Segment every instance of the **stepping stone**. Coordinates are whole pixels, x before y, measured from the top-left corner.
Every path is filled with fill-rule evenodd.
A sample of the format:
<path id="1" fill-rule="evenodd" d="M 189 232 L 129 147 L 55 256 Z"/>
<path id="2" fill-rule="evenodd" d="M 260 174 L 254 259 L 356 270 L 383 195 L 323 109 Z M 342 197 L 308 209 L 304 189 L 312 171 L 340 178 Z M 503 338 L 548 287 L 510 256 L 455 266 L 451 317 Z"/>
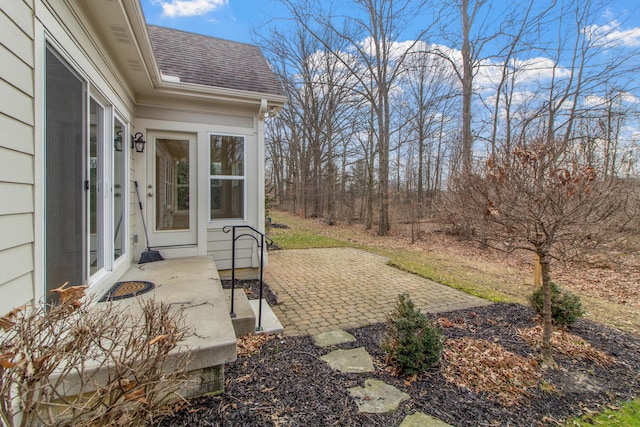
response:
<path id="1" fill-rule="evenodd" d="M 337 345 L 351 342 L 356 341 L 356 338 L 352 335 L 343 330 L 336 330 L 320 334 L 313 337 L 314 344 L 319 347 L 325 347 Z"/>
<path id="2" fill-rule="evenodd" d="M 389 414 L 396 411 L 400 403 L 410 399 L 409 395 L 401 391 L 395 387 L 375 379 L 366 379 L 364 387 L 355 387 L 347 389 L 354 399 L 358 408 L 359 412 Z"/>
<path id="3" fill-rule="evenodd" d="M 321 357 L 321 359 L 325 361 L 334 369 L 344 373 L 365 373 L 374 371 L 373 362 L 371 356 L 366 351 L 364 347 L 359 347 L 359 348 L 347 350 L 336 350 Z"/>
<path id="4" fill-rule="evenodd" d="M 409 415 L 408 414 L 400 425 L 400 427 L 453 427 L 449 424 L 448 424 L 441 420 L 420 412 L 416 412 L 416 413 Z"/>

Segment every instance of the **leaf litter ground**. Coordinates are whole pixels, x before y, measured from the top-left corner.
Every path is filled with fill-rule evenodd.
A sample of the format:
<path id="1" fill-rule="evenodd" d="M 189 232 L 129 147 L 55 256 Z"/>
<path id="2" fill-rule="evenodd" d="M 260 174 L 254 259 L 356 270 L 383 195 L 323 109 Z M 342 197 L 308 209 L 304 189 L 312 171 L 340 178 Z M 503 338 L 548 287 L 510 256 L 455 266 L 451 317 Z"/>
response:
<path id="1" fill-rule="evenodd" d="M 534 313 L 529 307 L 515 304 L 494 304 L 486 307 L 439 314 L 434 317 L 444 332 L 445 350 L 438 366 L 419 376 L 410 378 L 394 375 L 394 369 L 388 366 L 379 345 L 386 325 L 379 324 L 350 331 L 358 340 L 332 348 L 317 348 L 310 337 L 251 337 L 239 341 L 238 361 L 225 367 L 225 392 L 221 395 L 195 399 L 160 422 L 161 426 L 314 426 L 318 425 L 371 426 L 398 426 L 407 414 L 417 411 L 425 412 L 456 426 L 549 425 L 632 398 L 640 394 L 640 340 L 637 336 L 583 320 L 578 321 L 570 330 L 554 334 L 555 354 L 559 369 L 543 370 L 538 364 L 539 342 Z M 397 412 L 387 415 L 359 413 L 347 391 L 349 387 L 360 386 L 371 376 L 397 387 L 411 396 L 411 400 L 401 405 Z M 335 372 L 319 357 L 336 348 L 355 348 L 363 345 L 374 359 L 375 372 L 366 376 Z"/>

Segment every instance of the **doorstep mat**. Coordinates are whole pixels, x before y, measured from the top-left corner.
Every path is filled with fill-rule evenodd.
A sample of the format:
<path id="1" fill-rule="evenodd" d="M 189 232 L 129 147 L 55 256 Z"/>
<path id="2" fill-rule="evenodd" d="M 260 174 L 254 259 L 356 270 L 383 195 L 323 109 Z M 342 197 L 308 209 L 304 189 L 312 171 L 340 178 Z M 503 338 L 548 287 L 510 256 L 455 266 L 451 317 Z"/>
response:
<path id="1" fill-rule="evenodd" d="M 155 288 L 155 284 L 147 281 L 124 281 L 120 282 L 116 282 L 102 298 L 98 302 L 112 301 L 129 298 L 148 292 Z"/>

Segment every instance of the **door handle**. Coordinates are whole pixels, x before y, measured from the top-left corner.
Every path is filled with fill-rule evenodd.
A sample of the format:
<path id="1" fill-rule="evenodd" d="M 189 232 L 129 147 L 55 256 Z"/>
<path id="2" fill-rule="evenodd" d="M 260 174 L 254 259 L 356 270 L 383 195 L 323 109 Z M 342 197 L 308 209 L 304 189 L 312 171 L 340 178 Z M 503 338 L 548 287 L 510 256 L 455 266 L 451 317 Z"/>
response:
<path id="1" fill-rule="evenodd" d="M 153 197 L 154 194 L 151 192 L 150 192 L 146 195 L 149 197 Z"/>

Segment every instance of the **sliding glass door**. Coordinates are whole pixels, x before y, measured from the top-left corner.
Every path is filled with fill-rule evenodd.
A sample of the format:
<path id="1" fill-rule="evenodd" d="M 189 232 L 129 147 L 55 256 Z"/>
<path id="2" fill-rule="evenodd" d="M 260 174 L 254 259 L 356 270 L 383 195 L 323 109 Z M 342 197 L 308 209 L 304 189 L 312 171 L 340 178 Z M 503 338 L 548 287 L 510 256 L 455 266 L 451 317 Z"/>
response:
<path id="1" fill-rule="evenodd" d="M 126 189 L 128 140 L 126 123 L 114 114 L 114 109 L 98 96 L 88 95 L 92 91 L 87 83 L 49 44 L 46 49 L 45 100 L 45 168 L 44 179 L 45 217 L 44 221 L 45 237 L 45 288 L 47 292 L 67 282 L 73 285 L 88 284 L 112 270 L 115 262 L 126 253 Z"/>
<path id="2" fill-rule="evenodd" d="M 46 120 L 45 219 L 46 240 L 45 245 L 45 286 L 47 292 L 67 282 L 75 285 L 84 283 L 87 276 L 86 266 L 86 237 L 85 198 L 84 183 L 86 179 L 85 170 L 86 112 L 86 83 L 51 49 L 46 50 L 46 101 L 45 116 Z"/>

